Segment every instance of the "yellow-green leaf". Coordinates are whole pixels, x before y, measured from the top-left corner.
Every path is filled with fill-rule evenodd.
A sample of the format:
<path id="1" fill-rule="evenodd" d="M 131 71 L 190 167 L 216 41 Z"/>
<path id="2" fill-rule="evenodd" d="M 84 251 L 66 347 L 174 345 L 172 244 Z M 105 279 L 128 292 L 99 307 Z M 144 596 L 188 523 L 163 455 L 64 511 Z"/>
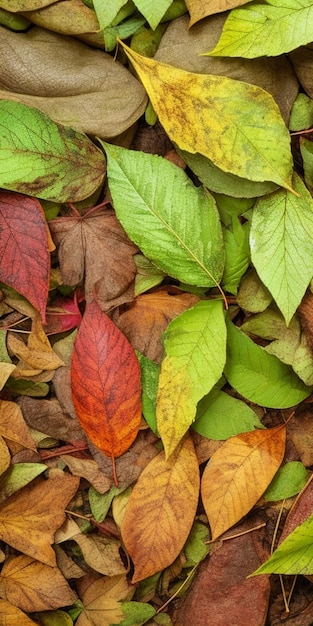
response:
<path id="1" fill-rule="evenodd" d="M 253 181 L 272 181 L 292 191 L 291 187 L 292 159 L 290 149 L 290 137 L 277 105 L 271 95 L 259 87 L 222 76 L 194 74 L 137 54 L 120 42 L 144 85 L 161 123 L 169 136 L 180 148 L 192 153 L 199 153 L 207 157 L 222 170 Z"/>

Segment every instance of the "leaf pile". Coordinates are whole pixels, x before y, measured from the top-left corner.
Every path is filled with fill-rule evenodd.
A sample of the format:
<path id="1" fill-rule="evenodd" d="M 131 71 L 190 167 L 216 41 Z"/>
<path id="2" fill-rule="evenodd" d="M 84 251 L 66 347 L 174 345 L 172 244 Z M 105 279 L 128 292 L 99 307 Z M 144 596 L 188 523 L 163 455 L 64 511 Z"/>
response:
<path id="1" fill-rule="evenodd" d="M 269 606 L 270 584 L 260 573 L 313 575 L 312 541 L 313 505 L 309 471 L 313 463 L 311 406 L 313 386 L 313 224 L 311 30 L 312 3 L 271 0 L 267 2 L 176 0 L 149 1 L 0 0 L 0 53 L 6 60 L 0 68 L 0 354 L 0 624 L 54 626 L 138 626 L 142 625 L 181 626 L 235 623 L 264 625 Z M 283 514 L 283 529 L 278 546 L 270 557 L 274 521 Z M 272 605 L 268 624 L 278 624 L 283 610 Z M 306 616 L 313 621 L 311 602 Z"/>

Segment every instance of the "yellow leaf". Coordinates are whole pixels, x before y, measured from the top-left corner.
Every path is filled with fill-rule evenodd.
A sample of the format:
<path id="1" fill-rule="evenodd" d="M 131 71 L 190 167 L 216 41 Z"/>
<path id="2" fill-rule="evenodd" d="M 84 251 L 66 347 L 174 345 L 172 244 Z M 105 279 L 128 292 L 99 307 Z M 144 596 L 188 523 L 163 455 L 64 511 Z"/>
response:
<path id="1" fill-rule="evenodd" d="M 55 566 L 56 562 L 55 554 L 51 546 L 53 542 L 55 531 L 61 526 L 65 519 L 64 509 L 75 493 L 78 487 L 79 479 L 75 477 L 56 470 L 48 480 L 39 480 L 26 486 L 14 494 L 1 506 L 0 515 L 0 539 L 22 552 L 48 565 Z"/>
<path id="2" fill-rule="evenodd" d="M 1 596 L 19 608 L 27 612 L 50 610 L 65 606 L 70 605 L 75 601 L 76 597 L 58 568 L 53 568 L 37 561 L 26 555 L 9 558 L 4 564 L 1 572 L 0 581 Z"/>
<path id="3" fill-rule="evenodd" d="M 254 505 L 262 495 L 268 486 L 283 460 L 286 434 L 285 424 L 271 429 L 248 432 L 230 438 L 213 454 L 204 471 L 201 483 L 201 492 L 203 504 L 211 527 L 212 539 L 215 539 L 241 519 Z"/>
<path id="4" fill-rule="evenodd" d="M 8 333 L 7 341 L 8 347 L 16 356 L 36 370 L 54 370 L 61 366 L 65 365 L 64 363 L 53 350 L 49 341 L 43 329 L 39 315 L 36 315 L 32 322 L 32 328 L 28 340 L 27 345 L 12 332 Z"/>
<path id="5" fill-rule="evenodd" d="M 36 623 L 32 620 L 24 613 L 19 609 L 6 600 L 0 599 L 0 622 L 1 626 L 36 626 Z"/>
<path id="6" fill-rule="evenodd" d="M 15 369 L 16 366 L 11 363 L 4 362 L 0 362 L 0 390 L 3 389 L 4 385 L 5 385 L 9 377 Z"/>
<path id="7" fill-rule="evenodd" d="M 1 436 L 0 437 L 0 475 L 9 467 L 10 463 L 10 453 L 8 448 L 5 442 Z"/>
<path id="8" fill-rule="evenodd" d="M 189 27 L 190 27 L 200 20 L 208 16 L 223 12 L 242 5 L 247 3 L 247 0 L 185 0 L 190 16 Z"/>
<path id="9" fill-rule="evenodd" d="M 198 501 L 199 489 L 199 467 L 192 440 L 189 434 L 176 449 L 169 459 L 165 460 L 163 451 L 149 463 L 140 476 L 128 501 L 121 527 L 122 537 L 126 548 L 134 562 L 135 570 L 133 582 L 136 582 L 154 574 L 171 564 L 179 554 L 185 543 L 193 523 Z"/>
<path id="10" fill-rule="evenodd" d="M 12 441 L 32 450 L 36 452 L 36 445 L 29 432 L 29 430 L 24 420 L 20 407 L 14 402 L 0 400 L 0 434 L 7 440 Z"/>
<path id="11" fill-rule="evenodd" d="M 132 50 L 119 40 L 140 78 L 163 127 L 171 139 L 182 149 L 192 153 L 199 153 L 207 157 L 222 170 L 253 181 L 273 181 L 293 192 L 291 186 L 293 162 L 290 147 L 290 137 L 277 104 L 269 93 L 257 86 L 221 76 L 192 73 L 142 56 Z"/>
<path id="12" fill-rule="evenodd" d="M 120 601 L 128 597 L 131 588 L 125 576 L 120 575 L 107 578 L 101 578 L 92 583 L 80 596 L 84 605 L 84 610 L 79 616 L 75 626 L 111 626 L 115 624 L 119 624 L 126 617 L 121 607 Z"/>

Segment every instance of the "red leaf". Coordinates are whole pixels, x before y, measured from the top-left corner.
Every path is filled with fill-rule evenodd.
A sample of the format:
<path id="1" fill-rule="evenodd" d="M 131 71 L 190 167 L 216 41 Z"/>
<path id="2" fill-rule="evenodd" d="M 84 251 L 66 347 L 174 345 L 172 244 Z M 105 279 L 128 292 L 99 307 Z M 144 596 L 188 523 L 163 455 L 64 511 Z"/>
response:
<path id="1" fill-rule="evenodd" d="M 53 307 L 47 307 L 46 316 L 46 324 L 44 328 L 46 335 L 51 335 L 67 331 L 77 327 L 82 319 L 78 304 L 78 300 L 75 292 L 74 298 L 64 297 L 62 296 L 54 300 Z"/>
<path id="2" fill-rule="evenodd" d="M 126 338 L 110 319 L 101 310 L 97 304 L 94 302 L 87 305 L 73 349 L 71 367 L 72 396 L 76 412 L 82 427 L 89 438 L 104 454 L 113 458 L 121 455 L 130 447 L 137 435 L 141 419 L 141 398 L 140 367 L 133 349 Z"/>
<path id="3" fill-rule="evenodd" d="M 24 296 L 40 313 L 43 321 L 45 321 L 45 311 L 48 293 L 50 270 L 50 259 L 47 226 L 43 210 L 38 200 L 20 194 L 4 191 L 0 192 L 0 217 L 1 221 L 0 238 L 0 280 Z"/>

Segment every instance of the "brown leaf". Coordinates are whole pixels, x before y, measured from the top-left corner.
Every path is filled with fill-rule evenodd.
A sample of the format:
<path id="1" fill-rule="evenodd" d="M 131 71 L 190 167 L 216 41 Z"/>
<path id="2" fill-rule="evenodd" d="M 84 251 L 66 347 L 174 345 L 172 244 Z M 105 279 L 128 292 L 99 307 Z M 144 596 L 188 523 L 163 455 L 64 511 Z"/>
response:
<path id="1" fill-rule="evenodd" d="M 36 446 L 34 441 L 30 434 L 22 414 L 20 407 L 14 402 L 0 400 L 0 434 L 9 441 L 12 441 L 32 450 L 36 452 Z"/>
<path id="2" fill-rule="evenodd" d="M 170 321 L 187 309 L 193 306 L 200 299 L 196 296 L 188 293 L 183 293 L 170 289 L 163 289 L 149 294 L 138 296 L 128 310 L 123 313 L 119 318 L 117 323 L 119 327 L 127 337 L 134 348 L 138 350 L 147 357 L 157 362 L 162 361 L 163 351 L 163 347 L 161 339 L 163 333 Z"/>
<path id="3" fill-rule="evenodd" d="M 54 370 L 61 366 L 64 366 L 64 363 L 53 350 L 49 341 L 43 330 L 39 316 L 36 316 L 32 322 L 32 328 L 28 340 L 27 345 L 11 331 L 8 334 L 7 341 L 8 349 L 16 356 L 28 365 L 35 370 Z"/>
<path id="4" fill-rule="evenodd" d="M 186 5 L 188 9 L 190 16 L 189 27 L 190 27 L 200 20 L 208 16 L 227 11 L 239 6 L 246 4 L 246 0 L 186 0 Z"/>
<path id="5" fill-rule="evenodd" d="M 301 492 L 300 492 L 288 514 L 284 527 L 279 539 L 279 544 L 281 544 L 288 535 L 292 532 L 312 515 L 313 505 L 313 487 L 312 474 L 304 488 Z"/>
<path id="6" fill-rule="evenodd" d="M 298 309 L 298 313 L 300 318 L 301 324 L 307 340 L 307 342 L 312 352 L 313 352 L 313 293 L 309 290 L 304 297 Z"/>
<path id="7" fill-rule="evenodd" d="M 124 575 L 109 577 L 102 577 L 94 582 L 81 594 L 81 598 L 84 605 L 84 610 L 79 616 L 75 626 L 112 626 L 121 622 L 125 617 L 119 601 L 125 599 L 130 592 L 131 587 Z"/>
<path id="8" fill-rule="evenodd" d="M 86 459 L 81 459 L 68 455 L 63 454 L 60 458 L 69 468 L 72 474 L 78 476 L 83 477 L 90 482 L 95 489 L 100 493 L 104 493 L 109 490 L 111 485 L 111 481 L 104 473 L 100 471 L 98 465 L 94 460 Z"/>
<path id="9" fill-rule="evenodd" d="M 246 532 L 257 526 L 259 520 L 253 519 L 245 522 L 238 527 L 237 532 L 247 533 L 223 542 L 210 558 L 205 560 L 201 565 L 191 587 L 183 599 L 174 615 L 173 623 L 180 626 L 224 626 L 228 625 L 237 626 L 264 626 L 268 609 L 268 605 L 270 590 L 270 584 L 267 576 L 263 576 L 247 579 L 248 575 L 268 557 L 262 547 L 262 543 L 265 537 L 265 528 L 252 532 Z"/>
<path id="10" fill-rule="evenodd" d="M 75 595 L 57 567 L 53 568 L 45 564 L 41 563 L 26 555 L 16 556 L 6 560 L 3 566 L 0 577 L 0 592 L 2 597 L 26 612 L 50 610 L 65 606 L 70 605 L 76 600 Z"/>
<path id="11" fill-rule="evenodd" d="M 7 60 L 0 66 L 0 98 L 17 100 L 40 109 L 55 121 L 91 135 L 107 138 L 120 134 L 132 125 L 144 112 L 148 100 L 144 88 L 124 66 L 103 51 L 93 50 L 84 44 L 74 40 L 41 28 L 33 28 L 25 33 L 16 33 L 0 26 L 0 56 Z"/>
<path id="12" fill-rule="evenodd" d="M 22 396 L 18 399 L 18 403 L 22 410 L 25 420 L 29 426 L 53 438 L 67 442 L 74 441 L 81 441 L 85 440 L 84 434 L 78 422 L 77 418 L 73 419 L 63 410 L 59 402 L 55 397 L 48 400 Z"/>
<path id="13" fill-rule="evenodd" d="M 45 28 L 52 31 L 66 35 L 76 35 L 84 33 L 95 32 L 99 31 L 100 27 L 95 12 L 83 3 L 82 0 L 62 0 L 62 2 L 52 2 L 49 6 L 41 8 L 37 10 L 24 10 L 23 15 L 32 22 L 38 26 Z"/>
<path id="14" fill-rule="evenodd" d="M 113 210 L 109 209 L 100 209 L 95 212 L 92 208 L 82 216 L 76 211 L 72 210 L 71 214 L 67 217 L 57 218 L 49 223 L 53 238 L 58 247 L 59 260 L 61 269 L 63 282 L 67 285 L 77 285 L 84 277 L 86 298 L 87 304 L 94 299 L 94 291 L 96 287 L 97 300 L 103 311 L 132 299 L 129 295 L 128 290 L 135 277 L 136 269 L 133 257 L 137 249 L 127 236 L 117 219 Z"/>
<path id="15" fill-rule="evenodd" d="M 134 562 L 135 570 L 133 582 L 142 580 L 165 568 L 173 562 L 181 550 L 187 538 L 193 523 L 198 501 L 199 489 L 199 468 L 191 437 L 187 436 L 166 462 L 164 452 L 153 459 L 143 471 L 134 488 L 127 504 L 121 527 L 122 537 L 126 548 Z"/>
<path id="16" fill-rule="evenodd" d="M 210 523 L 212 534 L 212 539 L 215 539 L 241 519 L 253 506 L 265 491 L 279 467 L 283 459 L 285 447 L 286 432 L 285 424 L 271 429 L 250 431 L 230 438 L 213 454 L 204 471 L 201 483 L 201 492 L 203 504 Z"/>
<path id="17" fill-rule="evenodd" d="M 6 600 L 0 599 L 0 622 L 1 626 L 36 626 L 36 623 L 27 616 L 26 614 Z"/>
<path id="18" fill-rule="evenodd" d="M 1 0 L 1 7 L 6 10 L 12 12 L 19 12 L 29 10 L 33 10 L 38 9 L 53 3 L 56 0 Z"/>
<path id="19" fill-rule="evenodd" d="M 3 474 L 10 465 L 10 455 L 9 450 L 5 442 L 1 436 L 0 437 L 0 475 Z"/>
<path id="20" fill-rule="evenodd" d="M 0 512 L 0 538 L 21 552 L 48 565 L 55 566 L 56 562 L 55 554 L 51 547 L 54 538 L 54 534 L 58 527 L 64 522 L 65 516 L 64 508 L 74 495 L 78 487 L 79 479 L 75 477 L 57 470 L 46 480 L 39 479 L 11 496 L 2 506 Z"/>

